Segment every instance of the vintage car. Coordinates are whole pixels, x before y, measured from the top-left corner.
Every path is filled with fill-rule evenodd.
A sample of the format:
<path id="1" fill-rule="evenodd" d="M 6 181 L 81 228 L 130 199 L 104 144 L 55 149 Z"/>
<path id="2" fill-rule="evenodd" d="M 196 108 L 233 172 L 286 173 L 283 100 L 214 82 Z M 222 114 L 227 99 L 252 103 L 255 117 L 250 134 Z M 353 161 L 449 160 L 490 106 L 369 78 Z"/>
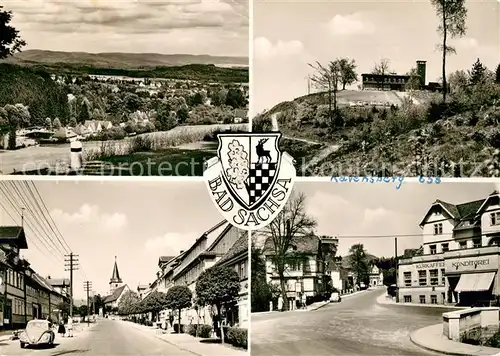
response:
<path id="1" fill-rule="evenodd" d="M 340 302 L 341 300 L 340 293 L 336 291 L 332 293 L 331 292 L 330 298 L 330 302 Z"/>
<path id="2" fill-rule="evenodd" d="M 52 326 L 50 322 L 46 320 L 32 320 L 27 323 L 26 329 L 19 334 L 20 346 L 22 348 L 29 345 L 53 345 L 55 337 L 55 333 L 52 329 Z"/>

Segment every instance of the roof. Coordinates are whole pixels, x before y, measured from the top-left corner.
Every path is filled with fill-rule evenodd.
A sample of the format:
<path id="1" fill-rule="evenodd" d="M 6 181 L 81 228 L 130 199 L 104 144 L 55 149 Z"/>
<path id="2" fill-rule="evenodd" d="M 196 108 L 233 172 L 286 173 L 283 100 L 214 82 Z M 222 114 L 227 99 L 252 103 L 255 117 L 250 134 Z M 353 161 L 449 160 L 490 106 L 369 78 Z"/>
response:
<path id="1" fill-rule="evenodd" d="M 48 281 L 36 273 L 33 273 L 32 275 L 32 279 L 38 284 L 45 289 L 51 292 L 55 292 L 55 291 L 52 287 Z"/>
<path id="2" fill-rule="evenodd" d="M 454 204 L 450 203 L 437 199 L 432 205 L 426 214 L 420 225 L 421 227 L 424 223 L 424 222 L 430 211 L 434 206 L 439 205 L 449 214 L 450 214 L 453 219 L 461 221 L 467 220 L 471 220 L 475 218 L 476 214 L 485 201 L 487 199 L 482 199 L 464 203 L 458 204 Z M 462 227 L 463 224 L 458 224 Z"/>
<path id="3" fill-rule="evenodd" d="M 222 258 L 216 263 L 216 265 L 220 265 L 233 259 L 236 257 L 242 256 L 246 254 L 248 254 L 248 234 L 242 233 L 240 237 L 238 239 Z"/>
<path id="4" fill-rule="evenodd" d="M 149 289 L 150 285 L 138 285 L 137 289 L 140 290 L 144 290 Z"/>
<path id="5" fill-rule="evenodd" d="M 122 285 L 114 290 L 112 294 L 105 297 L 104 302 L 105 304 L 115 302 L 119 298 L 123 291 L 127 286 L 128 285 Z"/>
<path id="6" fill-rule="evenodd" d="M 111 280 L 110 278 L 110 283 L 121 283 L 122 281 L 120 277 L 117 265 L 116 256 L 115 257 L 115 261 L 114 265 Z"/>
<path id="7" fill-rule="evenodd" d="M 388 74 L 376 74 L 368 73 L 364 73 L 360 75 L 364 78 L 365 77 L 383 78 L 387 77 L 402 78 L 410 78 L 410 75 Z"/>
<path id="8" fill-rule="evenodd" d="M 70 285 L 70 279 L 66 278 L 56 278 L 54 279 L 49 277 L 49 278 L 46 279 L 49 284 L 54 287 L 66 287 Z"/>
<path id="9" fill-rule="evenodd" d="M 20 249 L 27 249 L 28 247 L 23 227 L 19 226 L 0 226 L 0 244 L 4 244 L 13 245 L 17 246 Z"/>
<path id="10" fill-rule="evenodd" d="M 319 249 L 320 241 L 319 237 L 310 233 L 309 235 L 296 236 L 291 243 L 291 247 L 295 252 L 300 253 L 313 254 L 317 254 Z M 273 255 L 274 251 L 274 244 L 271 236 L 266 239 L 264 246 L 264 253 L 267 257 Z"/>

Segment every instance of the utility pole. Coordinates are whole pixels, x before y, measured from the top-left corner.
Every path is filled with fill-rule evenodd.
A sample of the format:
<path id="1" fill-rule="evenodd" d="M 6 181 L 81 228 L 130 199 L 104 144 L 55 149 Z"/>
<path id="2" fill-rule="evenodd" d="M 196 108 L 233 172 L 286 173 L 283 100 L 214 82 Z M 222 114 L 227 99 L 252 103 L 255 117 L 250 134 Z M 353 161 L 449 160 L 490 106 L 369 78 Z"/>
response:
<path id="1" fill-rule="evenodd" d="M 90 281 L 85 281 L 84 284 L 84 290 L 86 291 L 87 297 L 87 324 L 89 324 L 90 320 L 90 314 L 89 297 L 89 293 L 92 289 L 92 282 Z"/>
<path id="2" fill-rule="evenodd" d="M 396 303 L 400 302 L 399 301 L 399 297 L 398 282 L 398 249 L 397 242 L 397 238 L 396 236 L 394 241 L 395 243 L 395 261 L 396 265 L 395 269 L 396 279 Z"/>
<path id="3" fill-rule="evenodd" d="M 66 267 L 65 271 L 69 271 L 70 273 L 70 316 L 73 317 L 73 271 L 78 270 L 78 255 L 76 255 L 72 253 L 69 253 L 71 254 L 65 256 L 65 267 Z"/>

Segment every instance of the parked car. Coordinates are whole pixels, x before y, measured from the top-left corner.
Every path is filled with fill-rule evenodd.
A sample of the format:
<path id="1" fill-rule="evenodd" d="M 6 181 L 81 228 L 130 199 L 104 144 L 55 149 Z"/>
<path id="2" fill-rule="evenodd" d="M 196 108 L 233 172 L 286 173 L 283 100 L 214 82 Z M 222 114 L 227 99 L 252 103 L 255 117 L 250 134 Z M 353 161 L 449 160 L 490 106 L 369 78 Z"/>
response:
<path id="1" fill-rule="evenodd" d="M 27 323 L 26 329 L 19 334 L 20 346 L 22 349 L 26 346 L 33 345 L 53 345 L 55 337 L 55 333 L 52 329 L 52 326 L 50 322 L 46 320 L 32 320 Z"/>
<path id="2" fill-rule="evenodd" d="M 364 283 L 362 282 L 359 284 L 360 290 L 364 290 L 368 288 L 368 286 Z"/>
<path id="3" fill-rule="evenodd" d="M 341 300 L 340 293 L 338 292 L 333 292 L 332 294 L 331 292 L 330 298 L 330 302 L 340 302 Z"/>

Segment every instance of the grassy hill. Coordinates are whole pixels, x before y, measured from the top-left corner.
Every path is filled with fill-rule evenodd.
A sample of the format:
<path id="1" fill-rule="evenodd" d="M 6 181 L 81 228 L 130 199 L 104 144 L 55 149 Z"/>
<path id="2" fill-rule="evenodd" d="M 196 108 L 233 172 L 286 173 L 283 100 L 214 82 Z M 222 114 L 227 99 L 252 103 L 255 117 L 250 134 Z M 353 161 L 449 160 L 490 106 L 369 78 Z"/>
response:
<path id="1" fill-rule="evenodd" d="M 300 97 L 292 101 L 281 103 L 253 119 L 253 131 L 271 131 L 271 117 L 276 113 L 280 131 L 288 137 L 304 138 L 324 144 L 318 147 L 295 141 L 284 141 L 284 149 L 294 156 L 295 160 L 310 162 L 315 156 L 322 158 L 310 165 L 305 175 L 331 176 L 350 175 L 364 175 L 444 176 L 464 177 L 473 176 L 500 176 L 500 85 L 489 81 L 480 84 L 458 88 L 449 96 L 447 102 L 443 103 L 439 95 L 422 92 L 413 93 L 416 100 L 412 104 L 398 93 L 382 92 L 377 93 L 348 91 L 339 93 L 339 102 L 363 100 L 382 96 L 401 98 L 400 104 L 387 107 L 364 106 L 351 108 L 341 105 L 334 123 L 330 119 L 326 95 L 316 94 Z M 339 149 L 323 157 L 320 154 L 323 150 L 332 145 L 339 145 Z M 302 160 L 302 153 L 307 159 Z M 301 146 L 294 150 L 295 145 Z"/>
<path id="2" fill-rule="evenodd" d="M 21 103 L 28 106 L 32 118 L 44 119 L 45 117 L 49 117 L 53 118 L 58 117 L 64 122 L 69 118 L 69 111 L 67 103 L 67 93 L 51 79 L 49 73 L 39 70 L 19 67 L 6 64 L 0 64 L 0 107 L 9 104 Z"/>
<path id="3" fill-rule="evenodd" d="M 211 56 L 204 55 L 174 54 L 170 55 L 154 53 L 97 53 L 75 52 L 45 51 L 47 50 L 26 50 L 4 61 L 12 64 L 25 65 L 41 64 L 50 65 L 58 65 L 65 64 L 70 65 L 87 66 L 101 68 L 130 69 L 140 69 L 156 67 L 175 66 L 181 66 L 191 64 L 210 64 L 228 67 L 226 66 L 247 67 L 250 60 L 246 57 Z"/>

